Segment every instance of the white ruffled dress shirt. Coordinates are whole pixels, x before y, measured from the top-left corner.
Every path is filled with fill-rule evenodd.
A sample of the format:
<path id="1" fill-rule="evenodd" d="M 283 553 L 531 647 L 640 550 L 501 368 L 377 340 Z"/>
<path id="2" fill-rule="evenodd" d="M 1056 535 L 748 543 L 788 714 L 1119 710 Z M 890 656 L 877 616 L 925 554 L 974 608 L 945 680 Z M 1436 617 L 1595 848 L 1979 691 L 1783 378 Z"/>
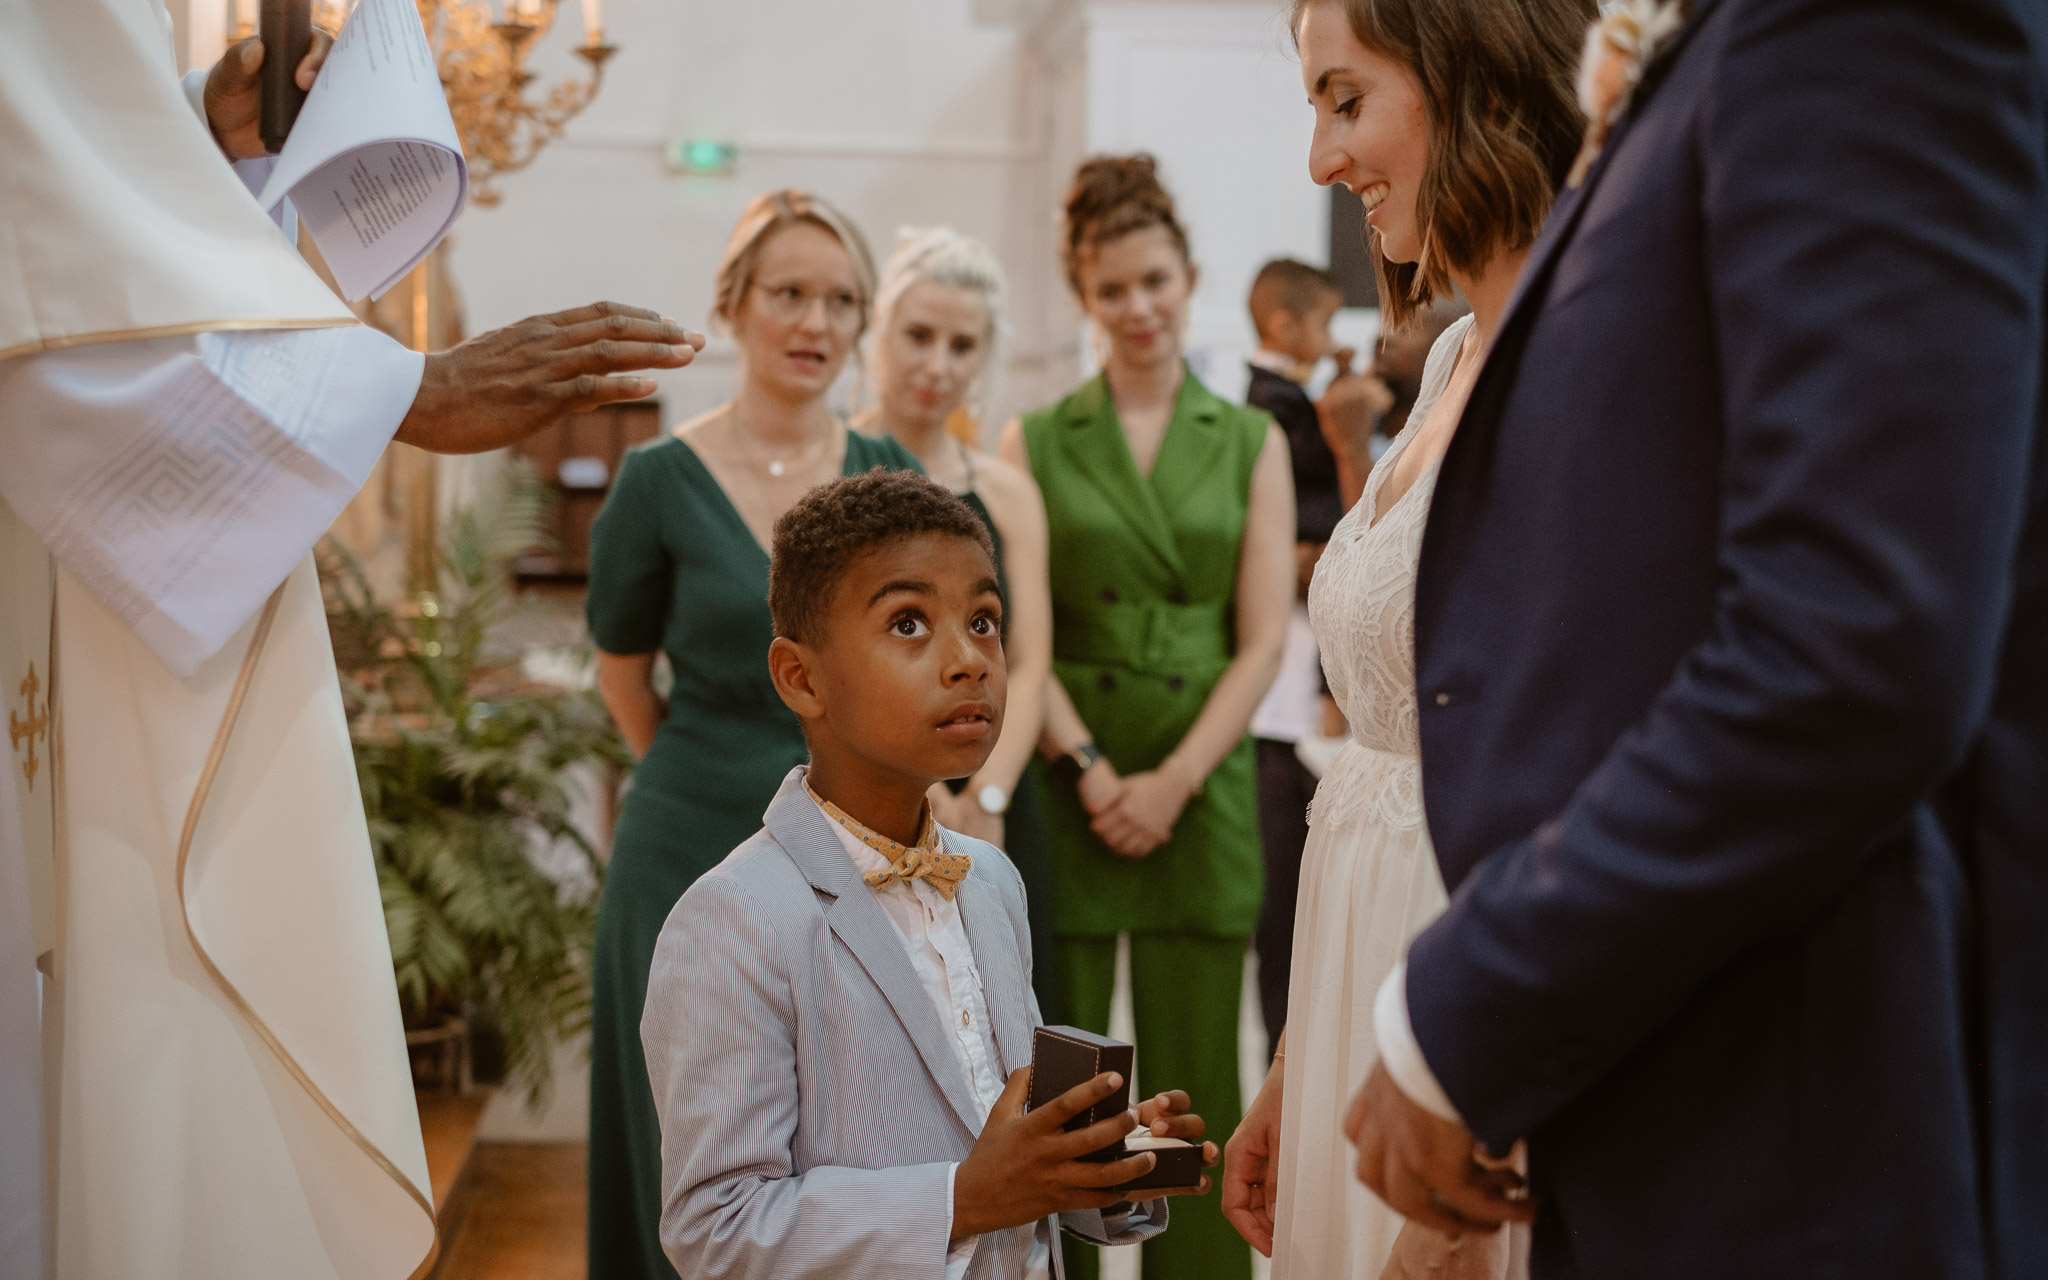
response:
<path id="1" fill-rule="evenodd" d="M 1003 1092 L 1004 1083 L 981 979 L 958 905 L 921 880 L 896 882 L 873 891 L 899 937 L 923 987 L 942 1023 L 951 1030 L 950 1043 L 969 1081 L 984 1122 Z M 828 819 L 854 865 L 863 875 L 891 868 L 886 858 L 827 812 Z M 1025 1271 L 1027 1280 L 1051 1280 L 1051 1244 L 1044 1222 L 1036 1228 Z M 957 1243 L 945 1256 L 945 1280 L 962 1280 L 973 1257 L 980 1237 L 970 1237 Z M 947 1217 L 952 1217 L 952 1178 L 948 1179 Z"/>

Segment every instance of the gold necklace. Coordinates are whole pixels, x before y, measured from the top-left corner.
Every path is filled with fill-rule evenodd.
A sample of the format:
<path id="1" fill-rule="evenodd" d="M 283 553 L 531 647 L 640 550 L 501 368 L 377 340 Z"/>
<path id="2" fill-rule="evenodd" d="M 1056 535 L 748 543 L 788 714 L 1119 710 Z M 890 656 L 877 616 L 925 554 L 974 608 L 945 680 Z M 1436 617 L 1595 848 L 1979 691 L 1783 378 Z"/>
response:
<path id="1" fill-rule="evenodd" d="M 787 457 L 770 456 L 741 412 L 736 400 L 731 411 L 736 430 L 748 441 L 745 451 L 747 464 L 774 479 L 781 479 L 789 472 L 791 464 L 800 459 L 807 469 L 815 463 L 815 455 L 837 435 L 836 429 L 829 429 L 821 439 L 804 446 Z"/>

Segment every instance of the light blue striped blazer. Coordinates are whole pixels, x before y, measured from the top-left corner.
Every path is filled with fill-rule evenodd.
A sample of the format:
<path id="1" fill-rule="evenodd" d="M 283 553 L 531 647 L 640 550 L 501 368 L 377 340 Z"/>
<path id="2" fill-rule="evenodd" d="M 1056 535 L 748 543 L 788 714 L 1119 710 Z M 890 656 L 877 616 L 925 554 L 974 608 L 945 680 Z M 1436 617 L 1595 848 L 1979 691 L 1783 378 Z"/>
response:
<path id="1" fill-rule="evenodd" d="M 981 1124 L 975 1099 L 942 1025 L 892 925 L 802 784 L 802 769 L 791 772 L 767 810 L 764 829 L 696 882 L 673 909 L 656 944 L 641 1031 L 662 1129 L 662 1243 L 683 1278 L 943 1277 L 948 1244 L 947 1169 L 967 1156 Z M 1012 863 L 995 847 L 948 832 L 948 844 L 973 853 L 973 869 L 956 896 L 981 978 L 1004 1074 L 1029 1064 L 1038 1011 L 1029 985 L 1030 947 L 1022 882 Z M 1059 1225 L 1097 1243 L 1134 1243 L 1165 1228 L 1166 1204 L 1157 1200 L 1116 1210 L 1065 1214 Z M 1033 1229 L 1022 1227 L 983 1236 L 967 1273 L 969 1280 L 1020 1280 Z"/>

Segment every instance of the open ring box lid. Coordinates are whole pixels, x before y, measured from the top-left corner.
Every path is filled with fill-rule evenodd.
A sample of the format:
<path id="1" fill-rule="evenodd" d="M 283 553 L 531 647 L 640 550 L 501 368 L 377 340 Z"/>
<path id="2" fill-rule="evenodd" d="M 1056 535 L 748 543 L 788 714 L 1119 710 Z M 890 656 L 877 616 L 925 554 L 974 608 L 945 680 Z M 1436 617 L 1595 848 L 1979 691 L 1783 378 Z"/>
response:
<path id="1" fill-rule="evenodd" d="M 1035 1030 L 1027 1110 L 1044 1105 L 1105 1072 L 1117 1072 L 1124 1082 L 1117 1091 L 1068 1121 L 1062 1129 L 1073 1132 L 1129 1112 L 1135 1052 L 1133 1045 L 1068 1026 L 1044 1026 Z M 1178 1139 L 1157 1137 L 1142 1129 L 1134 1129 L 1129 1135 L 1080 1159 L 1092 1162 L 1109 1162 L 1143 1152 L 1152 1152 L 1157 1160 L 1151 1171 L 1112 1189 L 1120 1191 L 1197 1187 L 1202 1177 L 1202 1147 Z"/>

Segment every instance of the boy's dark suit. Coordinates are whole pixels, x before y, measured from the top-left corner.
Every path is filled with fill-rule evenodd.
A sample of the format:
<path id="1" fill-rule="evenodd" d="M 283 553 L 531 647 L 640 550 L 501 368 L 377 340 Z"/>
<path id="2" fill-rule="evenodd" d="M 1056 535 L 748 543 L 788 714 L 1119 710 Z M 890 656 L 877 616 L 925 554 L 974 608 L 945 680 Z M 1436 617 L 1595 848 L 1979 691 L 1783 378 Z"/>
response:
<path id="1" fill-rule="evenodd" d="M 1788 1280 L 2048 1276 L 2048 560 L 2040 422 L 2047 239 L 2039 6 L 2018 0 L 1697 0 L 1694 20 L 1650 75 L 1583 188 L 1563 195 L 1526 268 L 1439 478 L 1419 576 L 1417 640 L 1425 800 L 1451 907 L 1413 946 L 1405 994 L 1423 1054 L 1478 1137 L 1500 1146 L 1527 1135 L 1538 1193 L 1537 1277 Z"/>

